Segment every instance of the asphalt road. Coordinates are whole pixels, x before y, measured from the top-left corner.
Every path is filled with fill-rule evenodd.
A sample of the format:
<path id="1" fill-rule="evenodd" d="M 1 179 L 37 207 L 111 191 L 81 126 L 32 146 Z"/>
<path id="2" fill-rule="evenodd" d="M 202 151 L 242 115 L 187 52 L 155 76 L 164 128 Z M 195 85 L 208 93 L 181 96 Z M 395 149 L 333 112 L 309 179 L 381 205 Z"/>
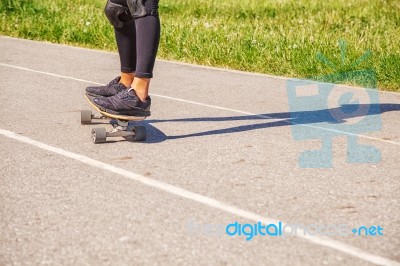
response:
<path id="1" fill-rule="evenodd" d="M 264 265 L 400 265 L 400 94 L 374 91 L 379 98 L 360 97 L 358 101 L 347 101 L 345 91 L 368 96 L 362 88 L 334 87 L 337 94 L 327 100 L 329 108 L 321 110 L 312 98 L 303 98 L 303 104 L 290 94 L 288 80 L 284 78 L 203 67 L 164 61 L 157 62 L 151 89 L 153 103 L 151 117 L 141 123 L 147 127 L 150 136 L 145 143 L 133 143 L 117 138 L 105 144 L 92 144 L 90 131 L 92 127 L 104 126 L 109 130 L 111 125 L 80 125 L 80 111 L 89 108 L 83 97 L 84 88 L 89 85 L 107 83 L 118 74 L 119 62 L 117 54 L 31 41 L 0 37 L 0 200 L 0 265 Z M 287 226 L 302 223 L 306 231 L 298 231 L 299 236 L 255 236 L 247 242 L 245 236 L 227 236 L 225 227 L 237 221 L 240 225 L 260 223 Z M 346 235 L 331 234 L 327 236 L 315 231 L 329 225 L 333 232 L 345 224 Z M 313 158 L 299 159 L 304 152 L 325 147 L 327 152 Z M 351 228 L 377 226 L 368 235 L 351 233 Z M 331 110 L 342 110 L 346 117 L 341 121 L 333 121 Z M 304 164 L 315 166 L 322 159 L 329 167 L 304 168 Z M 359 114 L 353 109 L 361 105 L 371 108 Z M 342 102 L 351 103 L 348 110 L 337 109 Z M 350 141 L 355 140 L 374 149 L 365 149 Z M 299 88 L 299 95 L 312 91 Z M 349 158 L 360 159 L 358 163 L 348 162 Z"/>

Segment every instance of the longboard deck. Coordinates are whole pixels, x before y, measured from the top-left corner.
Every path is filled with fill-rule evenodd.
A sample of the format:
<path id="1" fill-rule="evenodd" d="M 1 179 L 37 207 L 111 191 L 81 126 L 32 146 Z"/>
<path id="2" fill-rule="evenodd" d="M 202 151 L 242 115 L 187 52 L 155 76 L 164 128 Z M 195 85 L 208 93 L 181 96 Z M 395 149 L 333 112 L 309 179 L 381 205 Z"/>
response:
<path id="1" fill-rule="evenodd" d="M 86 94 L 85 93 L 85 98 L 92 108 L 100 113 L 105 116 L 111 118 L 128 121 L 141 121 L 145 119 L 147 117 L 143 116 L 130 116 L 113 114 L 106 112 L 102 110 L 92 102 L 92 97 Z"/>

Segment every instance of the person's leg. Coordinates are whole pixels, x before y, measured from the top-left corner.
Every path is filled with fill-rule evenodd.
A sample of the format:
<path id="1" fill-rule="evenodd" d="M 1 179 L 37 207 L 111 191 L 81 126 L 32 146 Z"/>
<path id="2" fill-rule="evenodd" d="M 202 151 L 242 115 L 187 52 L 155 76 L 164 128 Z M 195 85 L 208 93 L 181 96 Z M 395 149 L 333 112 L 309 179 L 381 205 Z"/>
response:
<path id="1" fill-rule="evenodd" d="M 135 76 L 136 62 L 136 32 L 135 21 L 129 11 L 128 6 L 126 0 L 111 0 L 114 4 L 120 5 L 126 8 L 124 13 L 123 13 L 118 16 L 122 23 L 123 22 L 122 26 L 114 25 L 115 38 L 117 44 L 121 67 L 121 78 L 119 82 L 123 84 L 128 88 L 130 88 Z"/>
<path id="2" fill-rule="evenodd" d="M 126 0 L 107 0 L 105 8 L 105 15 L 113 26 L 120 59 L 121 69 L 121 75 L 110 82 L 110 83 L 104 86 L 90 86 L 86 88 L 86 92 L 94 96 L 101 96 L 108 97 L 113 96 L 125 89 L 127 89 L 131 87 L 135 75 L 136 63 L 136 32 L 135 21 L 130 12 Z"/>
<path id="3" fill-rule="evenodd" d="M 160 38 L 160 22 L 158 14 L 158 0 L 145 0 L 144 7 L 147 15 L 138 17 L 134 14 L 136 30 L 136 46 L 137 56 L 135 77 L 132 86 L 141 100 L 144 101 L 148 96 L 150 80 L 153 76 L 153 71 Z"/>
<path id="4" fill-rule="evenodd" d="M 160 21 L 158 15 L 158 0 L 110 0 L 113 2 L 130 9 L 130 14 L 123 13 L 119 16 L 120 20 L 125 23 L 123 27 L 115 27 L 115 33 L 121 64 L 121 78 L 120 82 L 129 88 L 133 83 L 133 87 L 142 101 L 147 99 L 150 80 L 153 75 L 153 70 L 160 39 Z"/>
<path id="5" fill-rule="evenodd" d="M 130 6 L 131 13 L 135 20 L 136 32 L 136 61 L 135 76 L 132 84 L 132 89 L 117 94 L 109 98 L 99 97 L 94 99 L 94 103 L 100 108 L 108 112 L 112 112 L 123 115 L 141 115 L 146 114 L 145 116 L 150 115 L 151 98 L 148 95 L 150 80 L 153 76 L 153 70 L 159 43 L 160 35 L 160 21 L 158 15 L 158 0 L 127 0 L 128 3 L 139 4 L 139 9 L 135 5 L 133 11 Z M 139 15 L 135 11 L 145 11 Z M 140 4 L 145 4 L 141 6 L 144 9 L 140 9 Z M 125 55 L 119 54 L 122 58 Z"/>

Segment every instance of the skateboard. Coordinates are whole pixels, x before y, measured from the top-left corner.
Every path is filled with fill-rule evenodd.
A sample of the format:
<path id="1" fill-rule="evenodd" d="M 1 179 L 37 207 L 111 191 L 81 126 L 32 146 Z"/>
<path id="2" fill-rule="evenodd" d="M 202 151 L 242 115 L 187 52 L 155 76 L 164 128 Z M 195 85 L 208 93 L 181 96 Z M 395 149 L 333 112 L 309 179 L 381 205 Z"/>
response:
<path id="1" fill-rule="evenodd" d="M 122 137 L 129 141 L 134 141 L 136 142 L 145 141 L 147 137 L 146 132 L 146 127 L 134 125 L 131 121 L 140 121 L 144 120 L 147 116 L 132 116 L 113 114 L 100 109 L 97 105 L 94 104 L 93 100 L 95 97 L 88 94 L 84 94 L 85 98 L 91 107 L 91 108 L 101 114 L 99 115 L 94 113 L 90 110 L 81 110 L 81 124 L 91 124 L 93 120 L 100 120 L 109 119 L 109 123 L 113 126 L 113 131 L 108 131 L 104 128 L 93 128 L 91 132 L 92 136 L 92 141 L 96 144 L 101 143 L 105 143 L 108 137 Z"/>

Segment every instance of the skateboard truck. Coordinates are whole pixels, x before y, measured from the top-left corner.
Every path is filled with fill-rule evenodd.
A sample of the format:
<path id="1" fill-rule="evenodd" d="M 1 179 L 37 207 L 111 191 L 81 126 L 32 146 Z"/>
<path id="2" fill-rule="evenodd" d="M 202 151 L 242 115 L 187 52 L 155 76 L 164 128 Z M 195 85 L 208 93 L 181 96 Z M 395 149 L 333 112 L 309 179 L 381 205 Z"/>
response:
<path id="1" fill-rule="evenodd" d="M 109 137 L 122 137 L 129 141 L 135 141 L 137 142 L 146 140 L 146 127 L 142 126 L 135 126 L 129 123 L 129 120 L 117 119 L 111 119 L 110 123 L 113 127 L 112 131 L 107 132 L 105 128 L 92 128 L 92 140 L 94 144 L 101 143 L 105 143 L 108 136 Z M 89 124 L 93 121 L 91 120 L 109 119 L 109 117 L 102 115 L 97 115 L 93 114 L 91 110 L 82 110 L 81 113 L 81 124 Z"/>

